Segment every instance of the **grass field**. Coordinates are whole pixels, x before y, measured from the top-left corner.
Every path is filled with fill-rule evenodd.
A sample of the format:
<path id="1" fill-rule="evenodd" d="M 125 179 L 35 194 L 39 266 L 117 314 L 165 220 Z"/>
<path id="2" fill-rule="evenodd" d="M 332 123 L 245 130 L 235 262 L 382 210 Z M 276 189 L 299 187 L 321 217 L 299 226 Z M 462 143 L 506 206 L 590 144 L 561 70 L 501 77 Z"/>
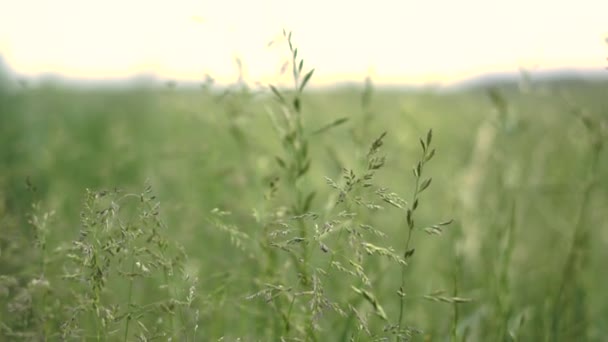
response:
<path id="1" fill-rule="evenodd" d="M 370 84 L 321 90 L 306 87 L 308 64 L 294 73 L 299 88 L 260 92 L 236 85 L 226 91 L 178 86 L 136 86 L 129 88 L 80 88 L 59 83 L 19 84 L 5 75 L 0 90 L 0 340 L 7 341 L 167 341 L 373 341 L 392 340 L 443 341 L 603 341 L 608 334 L 608 273 L 604 271 L 608 253 L 608 155 L 605 148 L 608 130 L 608 81 L 560 80 L 528 83 L 526 87 L 508 82 L 446 91 L 375 88 Z"/>

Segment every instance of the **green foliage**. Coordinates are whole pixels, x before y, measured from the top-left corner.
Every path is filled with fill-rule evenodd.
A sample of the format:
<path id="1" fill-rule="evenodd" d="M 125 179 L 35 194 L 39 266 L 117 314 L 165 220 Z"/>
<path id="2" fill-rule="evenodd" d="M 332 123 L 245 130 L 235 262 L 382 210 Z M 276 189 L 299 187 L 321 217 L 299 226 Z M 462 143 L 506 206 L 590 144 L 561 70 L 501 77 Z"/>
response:
<path id="1" fill-rule="evenodd" d="M 608 325 L 608 274 L 602 271 L 606 258 L 608 190 L 606 83 L 567 80 L 535 83 L 524 89 L 510 83 L 445 92 L 375 88 L 369 77 L 362 88 L 314 89 L 314 69 L 308 69 L 291 33 L 283 32 L 294 86 L 283 88 L 271 84 L 264 93 L 249 89 L 243 80 L 219 93 L 209 79 L 200 90 L 170 82 L 164 87 L 136 87 L 125 89 L 81 89 L 53 83 L 13 83 L 3 75 L 0 91 L 0 340 L 19 341 L 60 340 L 130 341 L 134 340 L 215 341 L 382 341 L 387 340 L 516 341 L 602 341 Z M 142 192 L 126 192 L 144 181 L 149 179 Z"/>

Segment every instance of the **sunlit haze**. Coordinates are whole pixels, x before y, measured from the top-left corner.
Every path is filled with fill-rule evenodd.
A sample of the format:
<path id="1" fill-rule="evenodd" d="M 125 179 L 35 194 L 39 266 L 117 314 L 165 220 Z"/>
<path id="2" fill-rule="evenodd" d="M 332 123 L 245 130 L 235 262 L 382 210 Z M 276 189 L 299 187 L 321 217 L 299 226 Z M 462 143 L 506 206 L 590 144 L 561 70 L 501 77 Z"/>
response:
<path id="1" fill-rule="evenodd" d="M 220 82 L 230 82 L 237 78 L 236 56 L 244 62 L 247 81 L 275 82 L 287 50 L 284 44 L 268 47 L 268 42 L 279 36 L 283 28 L 293 31 L 293 39 L 307 65 L 316 69 L 314 85 L 343 81 L 359 81 L 369 74 L 379 83 L 403 83 L 450 82 L 492 72 L 516 72 L 521 68 L 533 71 L 560 68 L 605 68 L 608 51 L 604 39 L 608 34 L 608 0 L 561 1 L 541 0 L 484 1 L 478 0 L 379 0 L 375 1 L 315 0 L 302 1 L 270 0 L 249 1 L 241 0 L 206 1 L 182 0 L 163 1 L 123 0 L 0 0 L 0 54 L 13 70 L 24 75 L 55 73 L 73 78 L 98 79 L 126 77 L 144 73 L 175 80 L 201 80 L 208 74 Z"/>

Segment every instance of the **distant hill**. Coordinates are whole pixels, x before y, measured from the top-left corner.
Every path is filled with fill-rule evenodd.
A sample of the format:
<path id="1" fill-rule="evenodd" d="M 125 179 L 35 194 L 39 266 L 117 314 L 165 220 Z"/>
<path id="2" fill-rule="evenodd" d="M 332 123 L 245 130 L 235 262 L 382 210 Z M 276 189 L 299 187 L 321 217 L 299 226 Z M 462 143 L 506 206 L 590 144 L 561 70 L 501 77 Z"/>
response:
<path id="1" fill-rule="evenodd" d="M 559 69 L 518 73 L 496 73 L 483 75 L 462 81 L 447 87 L 450 88 L 481 88 L 490 86 L 514 84 L 526 82 L 545 84 L 552 83 L 579 82 L 601 82 L 608 81 L 608 70 L 584 69 L 568 68 L 570 69 Z"/>
<path id="2" fill-rule="evenodd" d="M 484 88 L 494 86 L 515 86 L 523 82 L 538 84 L 581 82 L 603 82 L 608 81 L 608 70 L 567 68 L 526 72 L 507 72 L 486 74 L 450 84 L 432 83 L 421 85 L 406 84 L 398 85 L 373 84 L 379 89 L 406 91 L 425 90 L 455 91 L 459 90 Z M 121 79 L 110 79 L 82 80 L 69 78 L 53 73 L 42 74 L 34 78 L 20 76 L 13 71 L 0 54 L 0 83 L 4 83 L 19 80 L 26 80 L 30 83 L 44 83 L 61 84 L 67 86 L 76 86 L 80 88 L 113 87 L 164 87 L 170 84 L 182 88 L 191 88 L 198 87 L 202 84 L 203 80 L 199 82 L 172 80 L 149 74 L 143 74 Z M 316 87 L 320 90 L 329 89 L 360 88 L 363 82 L 346 81 L 327 86 Z"/>
<path id="3" fill-rule="evenodd" d="M 3 83 L 7 81 L 10 77 L 10 70 L 4 59 L 2 55 L 0 55 L 0 83 Z"/>

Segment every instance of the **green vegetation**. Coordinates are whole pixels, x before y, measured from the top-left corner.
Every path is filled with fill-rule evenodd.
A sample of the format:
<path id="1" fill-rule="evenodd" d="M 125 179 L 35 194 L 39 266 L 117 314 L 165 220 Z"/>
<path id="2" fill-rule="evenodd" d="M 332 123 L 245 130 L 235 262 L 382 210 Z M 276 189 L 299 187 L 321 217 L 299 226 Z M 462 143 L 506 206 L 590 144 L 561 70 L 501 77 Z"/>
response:
<path id="1" fill-rule="evenodd" d="M 363 86 L 318 90 L 310 89 L 315 73 L 289 37 L 293 88 L 256 91 L 239 84 L 221 91 L 207 85 L 196 89 L 170 83 L 163 87 L 79 88 L 54 82 L 29 85 L 0 74 L 0 341 L 146 341 L 151 340 L 200 341 L 601 341 L 608 333 L 608 273 L 603 271 L 608 257 L 608 157 L 604 143 L 608 141 L 607 82 L 574 80 L 540 81 L 520 84 L 505 82 L 450 91 L 381 89 L 367 80 Z"/>

